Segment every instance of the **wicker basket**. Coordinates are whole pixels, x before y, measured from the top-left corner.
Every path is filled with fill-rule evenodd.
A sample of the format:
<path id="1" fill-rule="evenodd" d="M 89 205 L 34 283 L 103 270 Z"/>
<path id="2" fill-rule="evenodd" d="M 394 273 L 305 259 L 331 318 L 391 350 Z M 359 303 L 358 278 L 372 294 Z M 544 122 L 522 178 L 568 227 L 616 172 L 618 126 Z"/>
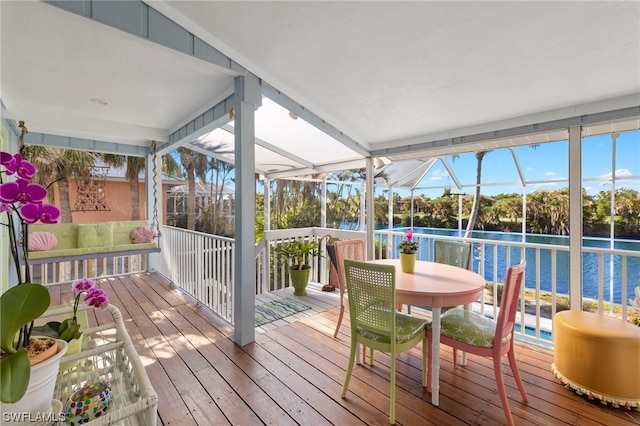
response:
<path id="1" fill-rule="evenodd" d="M 126 330 L 120 311 L 110 304 L 108 311 L 114 316 L 112 322 L 83 330 L 82 350 L 78 353 L 66 356 L 62 358 L 54 395 L 64 405 L 70 395 L 83 386 L 102 380 L 108 382 L 111 388 L 111 406 L 107 414 L 89 423 L 93 425 L 117 424 L 122 425 L 157 425 L 157 395 L 152 387 L 145 370 Z M 46 311 L 44 317 L 61 316 L 69 317 L 73 311 L 72 307 Z"/>

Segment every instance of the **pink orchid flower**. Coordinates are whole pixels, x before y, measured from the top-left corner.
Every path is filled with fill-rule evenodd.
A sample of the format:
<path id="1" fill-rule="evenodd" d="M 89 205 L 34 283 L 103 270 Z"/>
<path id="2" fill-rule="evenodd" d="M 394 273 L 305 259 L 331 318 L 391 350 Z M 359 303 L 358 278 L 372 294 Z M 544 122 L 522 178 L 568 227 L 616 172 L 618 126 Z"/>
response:
<path id="1" fill-rule="evenodd" d="M 85 278 L 74 281 L 72 284 L 72 288 L 74 292 L 80 292 L 87 291 L 96 287 L 93 281 L 89 279 Z"/>
<path id="2" fill-rule="evenodd" d="M 60 216 L 60 212 L 58 208 L 49 204 L 32 203 L 21 206 L 20 213 L 25 223 L 32 224 L 39 221 L 46 224 L 50 224 L 57 223 L 57 221 Z"/>
<path id="3" fill-rule="evenodd" d="M 19 202 L 23 204 L 38 202 L 40 202 L 45 199 L 47 195 L 47 191 L 43 186 L 34 183 L 30 183 L 26 180 L 22 179 L 18 179 L 17 181 L 4 183 L 5 184 L 0 185 L 0 200 L 10 203 Z"/>
<path id="4" fill-rule="evenodd" d="M 405 232 L 405 237 L 406 235 L 407 240 L 411 242 L 413 238 L 413 230 L 410 229 Z"/>
<path id="5" fill-rule="evenodd" d="M 0 152 L 0 164 L 6 168 L 6 173 L 8 176 L 16 174 L 22 179 L 26 179 L 27 180 L 34 176 L 36 172 L 36 168 L 28 161 L 24 160 L 20 154 L 11 155 L 10 153 L 4 152 Z"/>

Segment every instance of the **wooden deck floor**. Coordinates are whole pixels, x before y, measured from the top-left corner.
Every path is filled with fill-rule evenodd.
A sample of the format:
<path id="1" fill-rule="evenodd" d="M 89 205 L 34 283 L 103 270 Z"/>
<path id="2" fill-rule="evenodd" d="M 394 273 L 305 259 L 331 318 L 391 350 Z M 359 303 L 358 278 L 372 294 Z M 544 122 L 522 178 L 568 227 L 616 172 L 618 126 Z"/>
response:
<path id="1" fill-rule="evenodd" d="M 312 309 L 258 328 L 255 343 L 240 347 L 233 343 L 231 328 L 205 308 L 198 307 L 191 298 L 171 286 L 158 274 L 142 274 L 100 280 L 97 285 L 107 291 L 111 302 L 122 311 L 129 332 L 159 398 L 159 419 L 163 425 L 261 425 L 325 425 L 388 424 L 389 400 L 389 356 L 377 352 L 375 366 L 356 366 L 346 399 L 339 398 L 349 353 L 349 319 L 345 317 L 338 340 L 332 337 L 338 313 L 338 293 L 323 293 L 315 286 L 300 300 Z M 444 346 L 441 355 L 441 391 L 439 408 L 430 403 L 430 395 L 420 384 L 420 352 L 418 348 L 398 356 L 397 403 L 396 409 L 397 425 L 494 425 L 505 423 L 490 361 L 482 358 L 470 357 L 468 366 L 453 370 L 450 349 Z M 529 403 L 523 403 L 507 366 L 503 363 L 511 408 L 517 425 L 640 425 L 640 412 L 612 408 L 576 395 L 559 384 L 550 371 L 552 352 L 539 347 L 518 343 L 516 349 L 519 366 L 529 397 Z M 68 302 L 72 298 L 70 285 L 51 287 L 52 304 Z M 257 303 L 277 296 L 268 295 Z"/>

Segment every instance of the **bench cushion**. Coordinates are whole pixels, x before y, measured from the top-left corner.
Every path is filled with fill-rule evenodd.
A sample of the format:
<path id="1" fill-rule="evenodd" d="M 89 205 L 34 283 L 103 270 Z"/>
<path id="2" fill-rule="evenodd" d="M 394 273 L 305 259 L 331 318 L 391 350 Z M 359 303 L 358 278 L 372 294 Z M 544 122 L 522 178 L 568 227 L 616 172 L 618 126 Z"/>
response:
<path id="1" fill-rule="evenodd" d="M 157 242 L 134 244 L 131 238 L 131 232 L 140 227 L 149 225 L 145 219 L 136 221 L 120 221 L 96 223 L 87 223 L 35 224 L 29 226 L 29 232 L 49 232 L 56 236 L 58 243 L 52 250 L 44 251 L 29 251 L 29 259 L 43 263 L 48 259 L 54 259 L 74 257 L 89 258 L 89 255 L 97 255 L 120 252 L 135 251 L 139 253 L 142 250 L 157 251 Z M 63 259 L 66 261 L 75 259 Z"/>
<path id="2" fill-rule="evenodd" d="M 114 245 L 113 232 L 113 226 L 111 222 L 107 222 L 103 223 L 84 223 L 78 224 L 78 248 L 83 248 L 106 247 Z"/>

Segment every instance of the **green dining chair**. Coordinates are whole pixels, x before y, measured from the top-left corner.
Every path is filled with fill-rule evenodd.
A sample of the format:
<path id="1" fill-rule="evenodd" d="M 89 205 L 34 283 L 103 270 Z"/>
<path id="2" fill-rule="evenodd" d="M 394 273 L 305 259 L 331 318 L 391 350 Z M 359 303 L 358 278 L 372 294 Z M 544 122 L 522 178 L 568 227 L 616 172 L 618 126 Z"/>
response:
<path id="1" fill-rule="evenodd" d="M 434 240 L 434 262 L 447 264 L 470 270 L 472 269 L 472 242 L 448 240 Z"/>
<path id="2" fill-rule="evenodd" d="M 449 240 L 434 240 L 434 262 L 446 264 L 459 267 L 465 269 L 472 270 L 472 242 Z M 407 305 L 407 311 L 410 315 L 411 312 L 411 306 Z M 443 308 L 441 312 L 445 312 L 448 308 Z"/>
<path id="3" fill-rule="evenodd" d="M 351 322 L 351 346 L 349 362 L 341 396 L 345 399 L 357 354 L 358 345 L 362 344 L 367 347 L 390 354 L 390 423 L 395 424 L 396 354 L 411 350 L 418 342 L 422 342 L 422 384 L 426 387 L 426 338 L 425 327 L 428 321 L 396 311 L 395 278 L 395 267 L 391 265 L 376 264 L 344 259 L 345 276 L 348 294 L 349 313 Z"/>

